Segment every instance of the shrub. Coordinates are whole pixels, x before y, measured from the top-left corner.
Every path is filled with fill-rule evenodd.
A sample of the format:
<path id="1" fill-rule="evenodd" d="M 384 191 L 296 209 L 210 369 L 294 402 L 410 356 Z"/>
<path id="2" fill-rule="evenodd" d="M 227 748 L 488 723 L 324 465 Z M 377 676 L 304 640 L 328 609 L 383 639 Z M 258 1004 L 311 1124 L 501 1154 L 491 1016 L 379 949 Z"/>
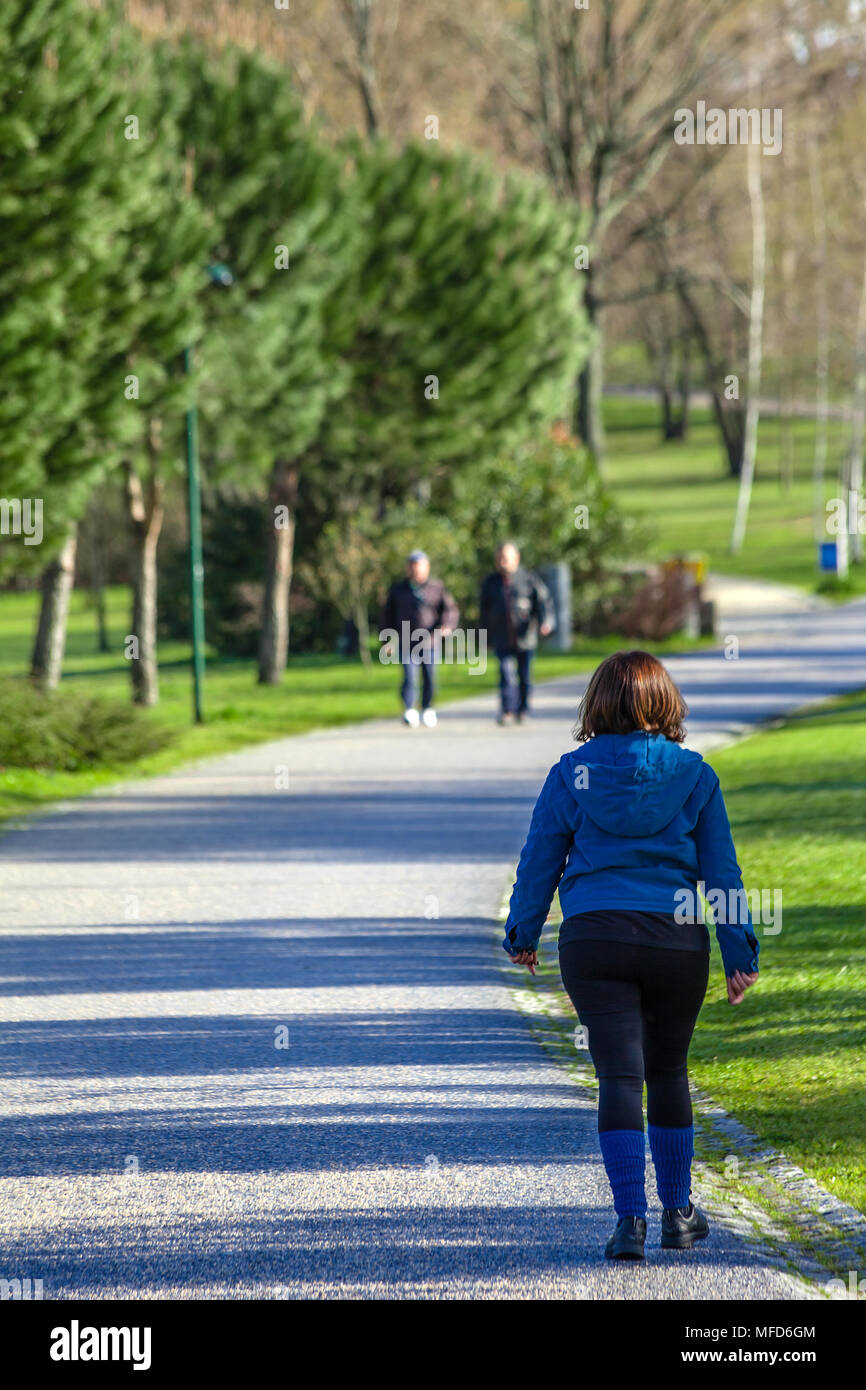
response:
<path id="1" fill-rule="evenodd" d="M 170 730 L 152 722 L 133 706 L 121 701 L 62 689 L 51 694 L 42 693 L 25 680 L 0 680 L 0 767 L 26 767 L 49 771 L 76 771 L 88 767 L 122 765 L 136 760 L 165 746 L 173 736 Z"/>

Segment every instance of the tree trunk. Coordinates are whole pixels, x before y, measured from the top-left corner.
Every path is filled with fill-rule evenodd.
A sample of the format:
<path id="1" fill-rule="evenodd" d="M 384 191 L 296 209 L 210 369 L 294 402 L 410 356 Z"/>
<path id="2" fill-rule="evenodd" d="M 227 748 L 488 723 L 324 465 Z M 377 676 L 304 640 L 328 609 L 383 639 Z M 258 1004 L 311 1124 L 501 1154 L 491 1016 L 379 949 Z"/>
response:
<path id="1" fill-rule="evenodd" d="M 130 661 L 134 703 L 144 706 L 154 706 L 159 700 L 156 627 L 157 617 L 157 570 L 156 561 L 158 534 L 145 527 L 136 528 L 132 559 L 133 585 L 131 630 L 138 638 L 138 658 Z"/>
<path id="2" fill-rule="evenodd" d="M 747 147 L 748 188 L 752 223 L 752 284 L 749 323 L 747 402 L 739 494 L 730 550 L 735 554 L 741 549 L 745 537 L 756 458 L 759 415 L 759 397 L 762 371 L 764 306 L 766 271 L 766 235 L 761 162 L 764 149 L 752 140 Z"/>
<path id="3" fill-rule="evenodd" d="M 378 81 L 374 51 L 373 17 L 374 7 L 372 0 L 349 0 L 348 4 L 343 4 L 344 18 L 348 26 L 355 52 L 355 67 L 354 76 L 363 108 L 368 139 L 374 140 L 379 132 L 380 124 Z"/>
<path id="4" fill-rule="evenodd" d="M 676 422 L 673 401 L 673 375 L 671 359 L 670 340 L 666 319 L 663 312 L 659 312 L 657 316 L 648 313 L 642 337 L 653 369 L 661 416 L 661 430 L 663 442 L 675 437 L 676 432 Z"/>
<path id="5" fill-rule="evenodd" d="M 690 397 L 690 366 L 688 352 L 689 344 L 687 332 L 681 331 L 677 334 L 671 330 L 667 322 L 663 321 L 651 340 L 651 350 L 655 367 L 661 411 L 662 438 L 664 442 L 684 440 L 687 428 Z"/>
<path id="6" fill-rule="evenodd" d="M 796 276 L 796 252 L 792 237 L 794 214 L 792 206 L 792 181 L 790 175 L 789 142 L 784 142 L 782 154 L 782 221 L 780 266 L 781 270 L 781 293 L 780 310 L 782 342 L 789 343 L 795 330 L 791 308 L 793 301 Z M 782 356 L 780 397 L 779 470 L 781 487 L 785 493 L 790 492 L 793 480 L 794 458 L 793 409 L 795 393 L 793 354 L 785 351 Z"/>
<path id="7" fill-rule="evenodd" d="M 107 610 L 105 596 L 104 582 L 100 576 L 99 582 L 94 585 L 94 594 L 97 624 L 97 649 L 102 654 L 108 653 L 110 649 L 107 621 Z"/>
<path id="8" fill-rule="evenodd" d="M 662 419 L 662 437 L 664 441 L 669 441 L 674 437 L 675 421 L 671 391 L 667 380 L 658 382 L 658 387 Z"/>
<path id="9" fill-rule="evenodd" d="M 825 513 L 824 498 L 828 435 L 829 405 L 829 312 L 827 284 L 827 227 L 822 178 L 814 136 L 810 135 L 807 144 L 816 256 L 815 288 L 817 329 L 816 352 L 816 398 L 815 447 L 813 469 L 813 527 L 815 539 L 820 540 L 825 531 Z"/>
<path id="10" fill-rule="evenodd" d="M 738 477 L 742 466 L 744 439 L 744 416 L 741 406 L 734 409 L 726 408 L 720 386 L 724 373 L 722 367 L 716 360 L 709 331 L 696 304 L 684 283 L 679 282 L 677 287 L 678 295 L 687 315 L 704 362 L 708 389 L 710 393 L 715 418 L 724 446 L 729 472 L 732 477 Z"/>
<path id="11" fill-rule="evenodd" d="M 130 635 L 137 640 L 137 653 L 134 647 L 130 655 L 130 665 L 134 703 L 144 706 L 153 706 L 158 702 L 157 625 L 157 548 L 164 514 L 162 485 L 158 472 L 160 433 L 160 422 L 153 420 L 148 431 L 149 474 L 146 494 L 138 476 L 131 464 L 125 463 L 127 509 L 131 540 L 132 602 Z"/>
<path id="12" fill-rule="evenodd" d="M 660 388 L 662 407 L 662 426 L 663 438 L 665 442 L 684 440 L 687 431 L 690 391 L 687 369 L 683 366 L 677 389 L 677 403 L 675 404 L 673 391 L 669 383 L 664 383 Z"/>
<path id="13" fill-rule="evenodd" d="M 373 663 L 369 648 L 370 635 L 369 628 L 369 621 L 366 602 L 363 596 L 359 595 L 354 605 L 354 620 L 358 633 L 358 646 L 360 658 L 364 666 L 371 668 Z"/>
<path id="14" fill-rule="evenodd" d="M 866 259 L 864 259 L 855 343 L 854 384 L 852 403 L 852 425 L 845 513 L 848 520 L 848 539 L 851 563 L 862 564 L 863 554 L 863 537 L 860 531 L 860 514 L 863 486 L 864 460 L 864 432 L 866 428 Z"/>
<path id="15" fill-rule="evenodd" d="M 592 335 L 589 356 L 578 378 L 573 426 L 574 431 L 593 454 L 599 474 L 604 475 L 605 443 L 602 411 L 603 363 L 603 341 L 600 306 L 596 295 L 591 271 L 587 268 L 584 298 L 584 303 Z"/>
<path id="16" fill-rule="evenodd" d="M 91 524 L 89 529 L 90 547 L 91 582 L 97 625 L 97 650 L 101 653 L 107 653 L 110 649 L 107 622 L 105 591 L 105 554 L 104 547 L 105 531 L 101 495 L 97 500 L 91 514 Z"/>
<path id="17" fill-rule="evenodd" d="M 852 456 L 849 452 L 842 457 L 839 468 L 839 486 L 840 498 L 843 502 L 842 513 L 842 518 L 847 528 L 850 524 L 851 490 L 851 476 Z M 850 554 L 849 545 L 850 539 L 847 529 L 837 538 L 836 576 L 840 579 L 847 579 L 849 574 L 849 562 Z"/>
<path id="18" fill-rule="evenodd" d="M 259 652 L 258 682 L 262 684 L 279 684 L 287 662 L 289 645 L 289 602 L 293 563 L 293 545 L 299 476 L 297 466 L 278 459 L 274 464 L 269 485 L 269 521 L 266 540 L 267 562 Z"/>
<path id="19" fill-rule="evenodd" d="M 739 478 L 742 471 L 745 440 L 745 412 L 739 404 L 736 408 L 725 407 L 721 394 L 713 390 L 712 397 L 715 415 L 722 436 L 730 477 Z"/>
<path id="20" fill-rule="evenodd" d="M 680 357 L 678 394 L 679 402 L 678 439 L 685 439 L 687 435 L 691 400 L 691 360 L 690 356 L 691 342 L 689 333 L 683 330 L 680 335 L 679 343 Z"/>
<path id="21" fill-rule="evenodd" d="M 31 660 L 30 676 L 47 692 L 57 688 L 61 675 L 66 636 L 69 601 L 74 579 L 77 539 L 77 525 L 72 525 L 58 555 L 47 567 L 42 574 L 40 615 Z"/>
<path id="22" fill-rule="evenodd" d="M 794 442 L 793 419 L 794 385 L 792 372 L 787 366 L 783 366 L 780 400 L 779 444 L 780 456 L 779 467 L 780 483 L 784 492 L 789 493 L 792 485 L 794 466 Z"/>

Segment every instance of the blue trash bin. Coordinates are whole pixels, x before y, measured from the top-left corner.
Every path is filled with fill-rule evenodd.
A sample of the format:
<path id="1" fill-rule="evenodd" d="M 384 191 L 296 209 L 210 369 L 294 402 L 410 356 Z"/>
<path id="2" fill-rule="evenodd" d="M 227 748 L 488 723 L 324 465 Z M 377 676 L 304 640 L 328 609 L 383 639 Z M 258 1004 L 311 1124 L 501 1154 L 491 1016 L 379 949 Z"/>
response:
<path id="1" fill-rule="evenodd" d="M 819 567 L 822 572 L 831 573 L 838 573 L 838 542 L 834 540 L 819 543 Z"/>

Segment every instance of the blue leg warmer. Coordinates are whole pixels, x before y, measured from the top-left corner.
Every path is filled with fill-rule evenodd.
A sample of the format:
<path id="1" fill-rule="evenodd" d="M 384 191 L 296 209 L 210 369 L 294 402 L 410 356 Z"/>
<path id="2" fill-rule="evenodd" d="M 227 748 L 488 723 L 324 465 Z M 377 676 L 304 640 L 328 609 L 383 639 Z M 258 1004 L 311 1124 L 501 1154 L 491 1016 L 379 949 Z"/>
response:
<path id="1" fill-rule="evenodd" d="M 632 1214 L 645 1218 L 647 1210 L 645 1190 L 645 1138 L 643 1130 L 611 1130 L 599 1132 L 599 1142 L 606 1171 L 611 1187 L 617 1218 Z"/>
<path id="2" fill-rule="evenodd" d="M 691 1177 L 691 1163 L 694 1152 L 694 1125 L 680 1128 L 658 1126 L 648 1123 L 648 1134 L 651 1152 L 656 1174 L 657 1192 L 663 1209 L 688 1208 L 690 1201 Z"/>

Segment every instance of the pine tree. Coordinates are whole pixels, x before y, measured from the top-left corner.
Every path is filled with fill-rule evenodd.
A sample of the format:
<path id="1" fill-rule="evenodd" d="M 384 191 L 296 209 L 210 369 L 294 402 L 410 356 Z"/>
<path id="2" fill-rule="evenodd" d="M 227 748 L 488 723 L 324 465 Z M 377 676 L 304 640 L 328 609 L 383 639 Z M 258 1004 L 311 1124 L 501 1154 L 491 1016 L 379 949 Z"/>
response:
<path id="1" fill-rule="evenodd" d="M 0 16 L 0 145 L 0 301 L 8 328 L 0 345 L 0 369 L 11 386 L 0 402 L 3 489 L 24 488 L 45 495 L 47 564 L 42 582 L 42 605 L 31 670 L 50 689 L 60 677 L 66 607 L 73 574 L 76 526 L 94 483 L 125 459 L 134 468 L 138 456 L 151 456 L 160 414 L 167 408 L 182 413 L 181 386 L 175 384 L 177 355 L 190 334 L 208 238 L 202 215 L 183 200 L 179 151 L 166 122 L 158 120 L 158 94 L 148 85 L 146 51 L 112 4 L 98 11 L 82 0 L 38 0 L 33 6 L 14 0 Z"/>
<path id="2" fill-rule="evenodd" d="M 356 176 L 365 237 L 364 255 L 356 274 L 357 315 L 350 346 L 342 348 L 352 372 L 351 387 L 327 416 L 320 444 L 325 456 L 353 488 L 379 506 L 422 494 L 432 477 L 500 452 L 567 412 L 573 375 L 586 352 L 588 336 L 572 257 L 578 227 L 538 184 L 517 176 L 502 180 L 490 167 L 465 153 L 448 153 L 415 143 L 396 155 L 379 142 L 371 147 L 356 146 Z"/>
<path id="3" fill-rule="evenodd" d="M 123 378 L 127 400 L 122 467 L 129 533 L 132 598 L 130 624 L 138 649 L 130 666 L 134 701 L 150 706 L 158 701 L 157 632 L 157 549 L 163 518 L 166 480 L 183 466 L 185 412 L 190 400 L 190 384 L 184 372 L 184 355 L 201 337 L 213 221 L 192 192 L 192 166 L 167 100 L 179 75 L 152 61 L 147 54 L 136 77 L 137 137 L 141 147 L 137 160 L 148 198 L 124 227 L 123 233 L 139 291 L 128 317 L 123 342 Z M 125 297 L 126 285 L 116 285 L 118 299 Z"/>
<path id="4" fill-rule="evenodd" d="M 38 550 L 43 566 L 43 609 L 32 669 L 51 687 L 59 680 L 65 606 L 74 558 L 75 522 L 86 497 L 88 476 L 98 466 L 123 394 L 110 395 L 98 373 L 103 347 L 118 323 L 100 288 L 123 255 L 116 236 L 128 206 L 141 195 L 119 155 L 126 104 L 122 80 L 123 53 L 127 43 L 112 5 L 98 12 L 79 0 L 11 0 L 0 10 L 0 310 L 5 328 L 0 341 L 0 372 L 5 386 L 0 401 L 0 493 L 43 498 L 45 538 Z"/>
<path id="5" fill-rule="evenodd" d="M 326 413 L 348 380 L 335 352 L 326 352 L 325 305 L 340 294 L 351 264 L 355 222 L 347 217 L 339 161 L 305 123 L 301 106 L 283 71 L 255 55 L 228 51 L 216 58 L 187 43 L 180 54 L 177 118 L 195 165 L 195 191 L 215 217 L 214 256 L 231 270 L 231 291 L 210 297 L 201 360 L 200 402 L 205 446 L 215 473 L 239 482 L 263 481 L 268 495 L 265 535 L 266 574 L 259 658 L 259 681 L 273 684 L 281 678 L 288 652 L 288 604 L 302 460 Z"/>

